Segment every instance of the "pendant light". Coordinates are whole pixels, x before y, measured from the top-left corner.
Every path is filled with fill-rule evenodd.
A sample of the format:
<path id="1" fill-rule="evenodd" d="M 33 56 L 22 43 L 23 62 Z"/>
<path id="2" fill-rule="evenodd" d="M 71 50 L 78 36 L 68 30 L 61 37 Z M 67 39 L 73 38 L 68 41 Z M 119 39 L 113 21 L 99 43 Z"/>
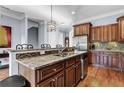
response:
<path id="1" fill-rule="evenodd" d="M 52 8 L 52 4 L 51 7 L 51 19 L 48 23 L 48 31 L 52 32 L 50 31 L 56 31 L 56 23 L 57 22 L 53 21 L 52 15 L 53 9 Z"/>

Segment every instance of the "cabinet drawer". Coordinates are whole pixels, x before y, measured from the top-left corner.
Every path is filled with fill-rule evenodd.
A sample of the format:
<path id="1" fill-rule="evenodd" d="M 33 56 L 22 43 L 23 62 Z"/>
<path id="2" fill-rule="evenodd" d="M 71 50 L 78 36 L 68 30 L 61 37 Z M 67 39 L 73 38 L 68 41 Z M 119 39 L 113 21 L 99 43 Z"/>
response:
<path id="1" fill-rule="evenodd" d="M 66 68 L 73 65 L 74 63 L 75 65 L 75 58 L 71 58 L 67 60 L 66 63 Z"/>
<path id="2" fill-rule="evenodd" d="M 76 56 L 75 58 L 76 62 L 80 62 L 80 58 L 81 60 L 80 56 Z"/>
<path id="3" fill-rule="evenodd" d="M 64 63 L 63 62 L 58 64 L 57 64 L 45 67 L 45 68 L 37 70 L 36 73 L 37 78 L 36 76 L 37 79 L 36 82 L 38 83 L 47 78 L 51 76 L 64 69 Z"/>

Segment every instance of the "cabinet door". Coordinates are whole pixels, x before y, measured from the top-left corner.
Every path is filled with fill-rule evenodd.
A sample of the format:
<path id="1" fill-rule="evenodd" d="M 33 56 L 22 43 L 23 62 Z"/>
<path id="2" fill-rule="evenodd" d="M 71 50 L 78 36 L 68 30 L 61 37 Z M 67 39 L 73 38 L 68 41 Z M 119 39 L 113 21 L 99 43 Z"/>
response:
<path id="1" fill-rule="evenodd" d="M 64 76 L 64 71 L 60 72 L 55 76 L 55 87 L 64 87 L 64 79 L 65 81 Z"/>
<path id="2" fill-rule="evenodd" d="M 108 25 L 107 36 L 107 38 L 108 36 L 107 41 L 111 41 L 112 37 L 112 32 L 111 34 L 112 30 L 112 25 Z"/>
<path id="3" fill-rule="evenodd" d="M 83 35 L 83 26 L 81 24 L 79 27 L 80 32 L 79 30 L 79 35 Z"/>
<path id="4" fill-rule="evenodd" d="M 100 27 L 98 27 L 97 30 L 97 41 L 100 41 Z"/>
<path id="5" fill-rule="evenodd" d="M 95 64 L 97 63 L 97 57 L 96 52 L 93 52 L 92 55 L 92 63 Z"/>
<path id="6" fill-rule="evenodd" d="M 111 41 L 117 41 L 118 32 L 117 25 L 118 24 L 112 24 L 111 27 Z"/>
<path id="7" fill-rule="evenodd" d="M 66 85 L 67 87 L 71 87 L 75 86 L 75 65 L 74 65 L 70 66 L 70 67 L 66 69 Z"/>
<path id="8" fill-rule="evenodd" d="M 112 63 L 111 64 L 112 68 L 117 68 L 118 70 L 119 66 L 119 55 L 117 53 L 113 53 L 112 55 L 111 53 L 112 58 L 111 61 Z"/>
<path id="9" fill-rule="evenodd" d="M 98 29 L 100 29 L 99 34 L 99 41 L 102 42 L 103 42 L 103 26 L 102 26 Z"/>
<path id="10" fill-rule="evenodd" d="M 92 28 L 91 33 L 91 42 L 95 41 L 95 28 Z"/>
<path id="11" fill-rule="evenodd" d="M 120 54 L 121 58 L 121 70 L 124 71 L 124 54 L 122 53 Z"/>
<path id="12" fill-rule="evenodd" d="M 119 21 L 119 26 L 120 30 L 119 28 L 120 32 L 119 34 L 120 40 L 120 41 L 124 41 L 124 19 L 123 19 Z"/>
<path id="13" fill-rule="evenodd" d="M 103 31 L 103 41 L 106 42 L 108 41 L 108 37 L 107 33 L 108 29 L 108 26 L 104 26 Z"/>
<path id="14" fill-rule="evenodd" d="M 55 79 L 54 78 L 50 78 L 46 80 L 37 85 L 37 87 L 55 87 Z"/>
<path id="15" fill-rule="evenodd" d="M 105 54 L 108 56 L 108 67 L 112 67 L 112 57 L 110 53 Z"/>
<path id="16" fill-rule="evenodd" d="M 74 26 L 74 35 L 76 36 L 80 35 L 80 26 L 76 26 L 75 28 Z"/>
<path id="17" fill-rule="evenodd" d="M 103 57 L 103 64 L 104 66 L 108 66 L 108 57 L 104 52 Z"/>
<path id="18" fill-rule="evenodd" d="M 99 66 L 100 62 L 100 57 L 99 52 L 96 52 L 96 64 L 98 64 Z"/>
<path id="19" fill-rule="evenodd" d="M 97 27 L 95 27 L 94 32 L 94 41 L 98 41 L 98 31 Z"/>
<path id="20" fill-rule="evenodd" d="M 81 76 L 81 65 L 80 61 L 77 65 L 76 63 L 76 69 L 75 67 L 76 71 L 76 84 L 78 84 L 79 80 L 80 82 Z"/>
<path id="21" fill-rule="evenodd" d="M 103 58 L 104 52 L 100 52 L 99 56 L 100 54 L 100 59 L 99 62 L 100 60 L 100 65 L 104 65 L 104 59 Z"/>

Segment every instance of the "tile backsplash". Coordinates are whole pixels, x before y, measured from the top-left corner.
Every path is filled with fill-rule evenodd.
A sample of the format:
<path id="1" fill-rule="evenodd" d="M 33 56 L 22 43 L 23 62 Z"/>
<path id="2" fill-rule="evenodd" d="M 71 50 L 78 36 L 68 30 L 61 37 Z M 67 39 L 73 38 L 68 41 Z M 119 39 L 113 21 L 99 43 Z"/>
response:
<path id="1" fill-rule="evenodd" d="M 105 49 L 109 47 L 110 45 L 114 47 L 111 49 L 119 49 L 124 50 L 124 42 L 108 42 L 104 43 L 96 42 L 94 43 L 92 43 L 92 45 L 95 44 L 97 45 L 97 47 L 94 48 L 97 49 Z M 98 45 L 99 45 L 100 46 L 98 46 Z"/>

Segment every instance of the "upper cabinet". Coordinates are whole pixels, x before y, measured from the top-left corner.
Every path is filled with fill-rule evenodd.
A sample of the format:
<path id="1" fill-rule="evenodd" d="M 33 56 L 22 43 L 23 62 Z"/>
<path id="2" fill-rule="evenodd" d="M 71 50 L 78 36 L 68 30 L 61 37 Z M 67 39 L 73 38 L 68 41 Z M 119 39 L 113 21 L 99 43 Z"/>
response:
<path id="1" fill-rule="evenodd" d="M 89 35 L 89 33 L 91 29 L 91 23 L 83 23 L 85 24 L 74 25 L 74 36 L 80 36 L 85 35 Z"/>
<path id="2" fill-rule="evenodd" d="M 124 16 L 120 17 L 117 19 L 118 23 L 118 35 L 119 41 L 124 41 Z"/>
<path id="3" fill-rule="evenodd" d="M 106 42 L 113 41 L 117 41 L 117 36 L 118 32 L 117 25 L 118 27 L 117 23 L 113 24 L 112 24 L 100 26 L 92 27 L 90 35 L 91 37 L 90 41 L 93 42 Z"/>
<path id="4" fill-rule="evenodd" d="M 88 37 L 90 42 L 104 42 L 119 41 L 124 41 L 124 16 L 117 18 L 117 23 L 110 24 L 97 26 L 94 27 L 90 24 L 92 23 L 87 23 L 76 25 L 74 25 L 74 36 L 79 36 L 86 35 L 90 36 Z"/>

